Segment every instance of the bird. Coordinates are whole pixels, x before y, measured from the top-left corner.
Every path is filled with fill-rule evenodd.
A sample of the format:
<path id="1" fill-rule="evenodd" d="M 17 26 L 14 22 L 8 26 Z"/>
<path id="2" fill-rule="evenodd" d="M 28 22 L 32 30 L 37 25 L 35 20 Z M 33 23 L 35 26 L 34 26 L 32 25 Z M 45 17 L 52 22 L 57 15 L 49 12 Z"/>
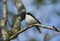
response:
<path id="1" fill-rule="evenodd" d="M 31 13 L 27 12 L 26 15 L 26 19 L 25 19 L 27 24 L 29 25 L 36 24 L 42 24 L 38 21 L 39 20 L 35 18 Z M 37 27 L 36 28 L 39 32 L 40 34 L 41 32 L 41 31 L 39 27 L 35 26 L 33 27 Z"/>

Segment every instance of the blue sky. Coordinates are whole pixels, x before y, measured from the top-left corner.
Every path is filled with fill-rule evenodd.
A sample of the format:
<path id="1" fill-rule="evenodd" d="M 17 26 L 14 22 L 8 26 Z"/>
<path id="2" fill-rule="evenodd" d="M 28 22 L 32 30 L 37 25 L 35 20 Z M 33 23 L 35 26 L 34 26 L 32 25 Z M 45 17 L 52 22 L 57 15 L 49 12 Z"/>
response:
<path id="1" fill-rule="evenodd" d="M 46 5 L 41 5 L 38 7 L 39 6 L 34 3 L 34 0 L 22 0 L 24 5 L 26 9 L 26 12 L 31 12 L 43 25 L 52 26 L 53 25 L 57 27 L 58 29 L 60 26 L 60 15 L 58 16 L 57 12 L 59 12 L 60 10 L 60 2 L 55 3 L 57 4 L 52 4 L 51 1 L 46 0 L 45 4 L 46 2 Z M 41 41 L 39 40 L 44 41 L 43 38 L 44 40 L 44 33 L 47 33 L 45 32 L 49 33 L 49 35 L 53 34 L 54 33 L 55 34 L 60 34 L 53 31 L 45 29 L 42 29 L 41 27 L 41 29 L 43 33 L 39 34 L 35 28 L 31 28 L 33 29 L 30 29 L 23 33 L 18 36 L 19 41 L 21 38 L 21 41 L 26 41 L 32 37 L 32 38 L 36 38 L 37 40 L 37 41 Z M 11 0 L 8 0 L 8 12 L 16 15 L 17 14 L 17 10 L 14 4 Z M 60 38 L 60 36 L 58 35 L 55 37 L 54 37 L 49 41 L 58 41 Z M 12 16 L 10 15 L 8 17 L 10 18 L 8 18 L 11 25 L 12 21 L 11 23 Z M 23 21 L 22 24 L 23 24 L 22 27 L 25 27 L 27 25 L 25 21 Z M 1 10 L 0 13 L 0 18 L 2 17 L 1 14 L 2 16 L 2 12 Z M 0 3 L 0 9 L 2 10 L 2 5 Z M 14 41 L 18 41 L 16 38 Z M 36 30 L 36 34 L 35 31 L 34 30 Z M 9 28 L 9 25 L 8 26 Z M 58 38 L 58 36 L 59 36 L 59 37 Z M 37 37 L 38 37 L 39 38 L 37 38 Z"/>
<path id="2" fill-rule="evenodd" d="M 0 2 L 0 18 L 2 18 L 2 13 L 1 15 L 2 11 L 2 2 Z"/>

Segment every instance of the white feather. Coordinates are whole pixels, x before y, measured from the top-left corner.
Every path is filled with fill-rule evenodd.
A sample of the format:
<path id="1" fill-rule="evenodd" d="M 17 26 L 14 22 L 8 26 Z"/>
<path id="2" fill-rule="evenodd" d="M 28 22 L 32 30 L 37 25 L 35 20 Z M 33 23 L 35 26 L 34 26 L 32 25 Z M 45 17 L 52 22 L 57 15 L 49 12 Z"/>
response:
<path id="1" fill-rule="evenodd" d="M 33 19 L 35 18 L 30 15 L 26 15 L 26 20 L 27 24 L 33 24 L 37 23 L 36 19 Z"/>

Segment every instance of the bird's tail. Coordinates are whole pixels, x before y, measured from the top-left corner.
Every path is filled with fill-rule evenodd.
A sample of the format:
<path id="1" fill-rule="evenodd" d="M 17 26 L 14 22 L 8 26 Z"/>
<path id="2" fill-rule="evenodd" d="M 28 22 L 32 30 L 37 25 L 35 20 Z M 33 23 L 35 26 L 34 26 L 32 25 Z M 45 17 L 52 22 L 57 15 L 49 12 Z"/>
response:
<path id="1" fill-rule="evenodd" d="M 39 33 L 41 33 L 41 29 L 40 28 L 36 26 L 36 30 L 37 29 Z"/>

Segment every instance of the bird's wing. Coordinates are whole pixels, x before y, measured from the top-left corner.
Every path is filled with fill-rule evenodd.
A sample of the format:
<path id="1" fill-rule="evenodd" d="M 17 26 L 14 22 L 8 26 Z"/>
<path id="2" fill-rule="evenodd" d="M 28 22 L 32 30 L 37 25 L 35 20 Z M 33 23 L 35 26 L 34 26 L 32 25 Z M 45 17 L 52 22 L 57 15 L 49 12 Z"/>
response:
<path id="1" fill-rule="evenodd" d="M 34 18 L 36 17 L 31 14 L 30 15 L 40 24 L 41 24 L 37 18 Z"/>

